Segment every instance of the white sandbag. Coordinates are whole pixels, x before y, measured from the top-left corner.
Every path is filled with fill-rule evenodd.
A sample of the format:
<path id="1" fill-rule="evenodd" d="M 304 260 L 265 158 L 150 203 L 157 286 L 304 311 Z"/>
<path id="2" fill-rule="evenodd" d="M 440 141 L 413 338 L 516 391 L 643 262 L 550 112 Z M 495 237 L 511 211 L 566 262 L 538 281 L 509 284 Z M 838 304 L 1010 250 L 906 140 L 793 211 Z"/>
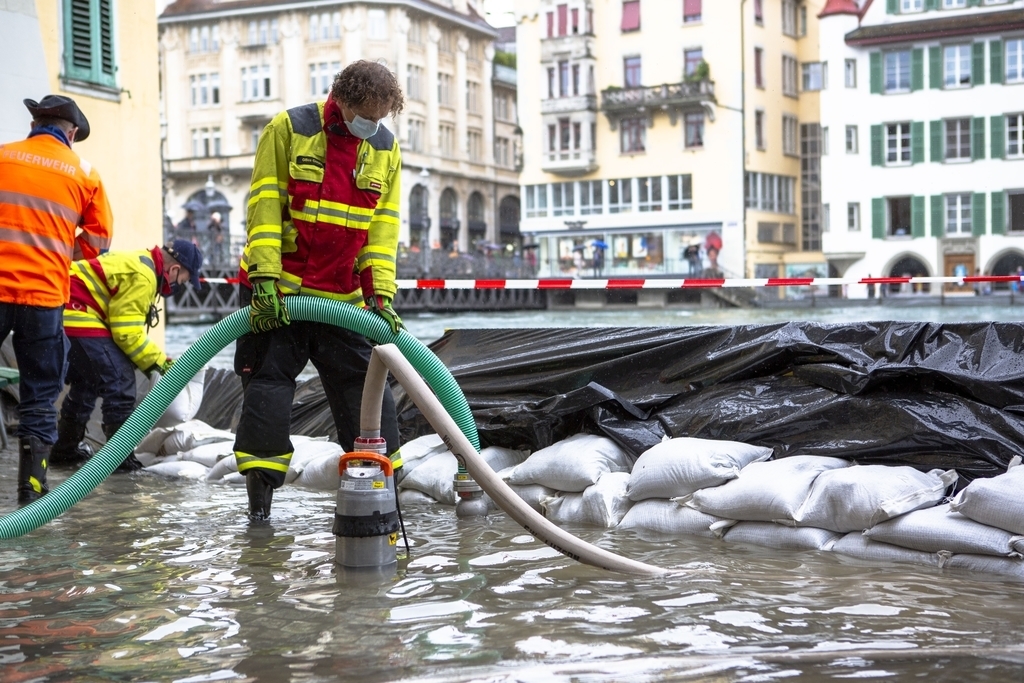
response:
<path id="1" fill-rule="evenodd" d="M 209 471 L 206 477 L 206 481 L 211 482 L 221 482 L 228 474 L 237 473 L 237 460 L 233 457 L 227 457 L 219 460 Z M 240 475 L 244 479 L 244 475 Z"/>
<path id="2" fill-rule="evenodd" d="M 458 470 L 458 462 L 452 454 L 446 450 L 430 457 L 408 473 L 399 485 L 399 490 L 408 489 L 418 490 L 429 495 L 439 502 L 454 506 L 458 500 L 453 487 L 454 477 Z M 491 446 L 481 450 L 480 455 L 495 470 L 507 469 L 510 464 L 523 461 L 526 452 Z"/>
<path id="3" fill-rule="evenodd" d="M 430 457 L 406 474 L 399 486 L 399 490 L 418 490 L 430 496 L 436 501 L 449 505 L 455 505 L 458 500 L 453 488 L 453 479 L 458 469 L 458 463 L 455 457 L 447 451 Z"/>
<path id="4" fill-rule="evenodd" d="M 161 462 L 144 468 L 144 472 L 170 478 L 178 478 L 185 479 L 202 480 L 206 478 L 210 469 L 198 462 L 180 460 L 176 462 Z"/>
<path id="5" fill-rule="evenodd" d="M 164 441 L 158 455 L 168 455 L 188 451 L 198 446 L 219 441 L 234 441 L 235 435 L 227 430 L 218 430 L 199 420 L 191 420 L 174 427 L 172 431 Z"/>
<path id="6" fill-rule="evenodd" d="M 798 526 L 821 528 L 843 533 L 865 530 L 881 522 L 918 509 L 935 506 L 943 499 L 946 489 L 957 480 L 957 472 L 936 470 L 925 473 L 908 466 L 867 465 L 855 466 L 822 472 L 814 481 L 807 499 L 793 517 Z"/>
<path id="7" fill-rule="evenodd" d="M 564 492 L 581 492 L 598 481 L 603 474 L 610 472 L 628 472 L 630 468 L 629 458 L 623 450 L 609 438 L 585 434 L 578 434 L 533 453 L 509 474 L 509 483 L 517 485 L 540 484 Z"/>
<path id="8" fill-rule="evenodd" d="M 432 497 L 420 491 L 411 489 L 407 489 L 398 493 L 398 502 L 401 507 L 421 505 L 435 505 L 438 503 Z"/>
<path id="9" fill-rule="evenodd" d="M 633 465 L 628 491 L 631 500 L 638 501 L 653 498 L 667 499 L 686 495 L 703 488 L 718 486 L 738 476 L 741 469 L 751 463 L 767 460 L 773 453 L 772 449 L 731 441 L 722 441 L 685 437 L 666 440 L 645 451 Z"/>
<path id="10" fill-rule="evenodd" d="M 1013 535 L 1009 532 L 979 523 L 951 510 L 948 503 L 940 506 L 916 511 L 879 524 L 865 531 L 864 535 L 874 540 L 926 552 L 946 551 L 956 553 L 1003 556 L 1009 556 L 1024 550 L 1024 537 Z"/>
<path id="11" fill-rule="evenodd" d="M 136 452 L 136 459 L 141 463 L 144 468 L 162 461 L 164 456 L 158 456 L 153 453 L 141 452 Z"/>
<path id="12" fill-rule="evenodd" d="M 164 454 L 163 445 L 168 436 L 172 433 L 173 429 L 169 428 L 154 428 L 136 445 L 136 453 L 147 453 L 155 455 Z"/>
<path id="13" fill-rule="evenodd" d="M 769 522 L 760 522 L 742 521 L 724 530 L 724 541 L 731 543 L 742 543 L 780 550 L 829 550 L 842 534 L 824 529 L 808 527 L 795 527 Z"/>
<path id="14" fill-rule="evenodd" d="M 202 401 L 205 375 L 205 371 L 201 371 L 189 381 L 185 388 L 173 399 L 156 423 L 155 427 L 174 427 L 188 421 L 192 420 L 199 410 Z"/>
<path id="15" fill-rule="evenodd" d="M 401 451 L 404 471 L 408 473 L 422 462 L 436 454 L 449 451 L 439 435 L 435 434 L 427 434 L 402 444 Z"/>
<path id="16" fill-rule="evenodd" d="M 218 484 L 242 487 L 246 486 L 246 479 L 244 475 L 236 471 L 227 474 L 217 482 Z"/>
<path id="17" fill-rule="evenodd" d="M 1019 580 L 1024 580 L 1024 561 L 1018 558 L 1009 558 L 969 554 L 955 554 L 945 563 L 944 568 L 966 571 L 973 575 L 980 574 L 989 574 L 1015 578 Z"/>
<path id="18" fill-rule="evenodd" d="M 336 492 L 340 484 L 340 478 L 338 466 L 343 453 L 341 447 L 334 444 L 337 448 L 336 452 L 328 452 L 323 454 L 318 458 L 305 462 L 300 473 L 294 481 L 296 485 L 315 490 Z"/>
<path id="19" fill-rule="evenodd" d="M 848 467 L 850 463 L 842 459 L 817 456 L 791 456 L 777 460 L 753 463 L 742 469 L 738 477 L 718 487 L 702 489 L 674 500 L 706 513 L 728 519 L 751 521 L 790 521 L 806 500 L 814 481 L 821 472 Z"/>
<path id="20" fill-rule="evenodd" d="M 212 467 L 221 459 L 225 457 L 232 456 L 234 452 L 233 448 L 234 444 L 233 440 L 231 441 L 219 441 L 198 446 L 181 453 L 181 459 L 185 461 L 197 462 L 207 467 Z"/>
<path id="21" fill-rule="evenodd" d="M 998 476 L 984 479 L 975 479 L 952 500 L 951 509 L 977 522 L 1009 531 L 1018 534 L 1024 534 L 1024 467 L 1017 466 Z"/>
<path id="22" fill-rule="evenodd" d="M 330 441 L 325 437 L 315 438 L 292 435 L 291 439 L 294 450 L 288 467 L 297 476 L 302 473 L 307 464 L 321 459 L 326 456 L 336 456 L 339 460 L 344 451 L 340 445 Z"/>
<path id="23" fill-rule="evenodd" d="M 522 485 L 510 485 L 508 486 L 525 502 L 532 508 L 540 514 L 544 514 L 544 509 L 542 505 L 542 501 L 548 498 L 555 496 L 558 492 L 553 489 L 538 484 Z"/>
<path id="24" fill-rule="evenodd" d="M 613 528 L 617 526 L 632 505 L 626 493 L 629 477 L 628 472 L 611 472 L 603 475 L 596 484 L 589 487 L 582 493 L 565 493 L 542 500 L 541 505 L 547 518 L 559 525 L 587 525 L 605 528 Z"/>
<path id="25" fill-rule="evenodd" d="M 721 521 L 718 517 L 711 516 L 689 507 L 682 506 L 674 501 L 659 499 L 648 499 L 635 503 L 623 518 L 617 528 L 635 530 L 643 535 L 676 537 L 685 535 L 709 538 L 718 538 L 710 529 L 711 524 Z"/>
<path id="26" fill-rule="evenodd" d="M 831 551 L 838 554 L 862 560 L 877 562 L 891 562 L 939 567 L 949 554 L 931 553 L 908 549 L 886 543 L 871 540 L 858 531 L 846 534 L 832 545 Z"/>

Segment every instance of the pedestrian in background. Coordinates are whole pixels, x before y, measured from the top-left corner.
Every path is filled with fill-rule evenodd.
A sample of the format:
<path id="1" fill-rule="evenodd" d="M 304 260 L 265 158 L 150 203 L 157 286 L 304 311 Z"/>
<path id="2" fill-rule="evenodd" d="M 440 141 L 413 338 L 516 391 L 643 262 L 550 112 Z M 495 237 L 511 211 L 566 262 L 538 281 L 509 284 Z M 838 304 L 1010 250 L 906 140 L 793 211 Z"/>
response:
<path id="1" fill-rule="evenodd" d="M 207 228 L 209 233 L 210 245 L 210 252 L 211 264 L 220 266 L 223 260 L 224 227 L 222 221 L 222 215 L 218 212 L 211 213 L 209 222 Z"/>
<path id="2" fill-rule="evenodd" d="M 157 296 L 170 296 L 187 283 L 198 289 L 203 259 L 201 251 L 189 241 L 180 239 L 167 246 L 148 250 L 111 252 L 92 259 L 72 263 L 70 301 L 64 310 L 64 327 L 70 343 L 67 378 L 70 389 L 61 407 L 57 442 L 52 448 L 50 462 L 56 465 L 80 465 L 90 454 L 80 446 L 97 399 L 102 398 L 102 430 L 108 441 L 134 411 L 136 399 L 135 367 L 147 373 L 159 372 L 162 376 L 170 367 L 173 361 L 148 335 L 148 330 L 155 322 Z M 143 467 L 131 452 L 115 471 L 134 471 Z"/>
<path id="3" fill-rule="evenodd" d="M 57 436 L 55 403 L 63 385 L 67 346 L 62 323 L 63 307 L 69 296 L 69 269 L 72 258 L 94 258 L 109 249 L 114 221 L 98 171 L 73 151 L 74 142 L 87 140 L 90 130 L 88 121 L 73 99 L 49 94 L 40 101 L 23 100 L 32 117 L 28 139 L 0 146 L 0 343 L 13 331 L 13 346 L 20 373 L 18 501 L 31 502 L 48 491 L 46 475 L 50 449 Z"/>
<path id="4" fill-rule="evenodd" d="M 397 78 L 381 63 L 357 60 L 335 77 L 327 101 L 299 106 L 278 114 L 265 128 L 257 145 L 247 215 L 247 243 L 240 263 L 241 305 L 250 304 L 251 334 L 243 335 L 236 344 L 235 369 L 244 384 L 243 404 L 234 447 L 238 471 L 246 476 L 250 520 L 257 522 L 269 518 L 274 489 L 283 485 L 293 451 L 289 436 L 295 379 L 310 359 L 320 374 L 342 447 L 349 450 L 358 436 L 362 390 L 372 344 L 358 333 L 323 323 L 290 321 L 286 302 L 294 294 L 318 296 L 369 308 L 385 320 L 396 335 L 403 325 L 391 304 L 397 290 L 395 275 L 399 225 L 401 159 L 397 139 L 380 121 L 401 112 L 405 103 Z M 380 431 L 396 469 L 401 466 L 397 420 L 391 391 L 385 391 Z"/>

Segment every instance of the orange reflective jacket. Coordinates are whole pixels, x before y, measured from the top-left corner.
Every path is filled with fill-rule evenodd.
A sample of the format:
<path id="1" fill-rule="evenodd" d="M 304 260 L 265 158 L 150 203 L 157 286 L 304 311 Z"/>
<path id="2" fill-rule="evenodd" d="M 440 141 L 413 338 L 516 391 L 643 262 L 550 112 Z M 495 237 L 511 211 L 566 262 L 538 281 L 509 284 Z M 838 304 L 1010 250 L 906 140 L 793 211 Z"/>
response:
<path id="1" fill-rule="evenodd" d="M 112 215 L 99 174 L 67 146 L 49 134 L 42 134 L 20 141 L 0 146 L 0 302 L 47 307 L 63 306 L 69 299 L 69 269 L 72 259 L 93 258 L 108 250 L 112 234 Z"/>

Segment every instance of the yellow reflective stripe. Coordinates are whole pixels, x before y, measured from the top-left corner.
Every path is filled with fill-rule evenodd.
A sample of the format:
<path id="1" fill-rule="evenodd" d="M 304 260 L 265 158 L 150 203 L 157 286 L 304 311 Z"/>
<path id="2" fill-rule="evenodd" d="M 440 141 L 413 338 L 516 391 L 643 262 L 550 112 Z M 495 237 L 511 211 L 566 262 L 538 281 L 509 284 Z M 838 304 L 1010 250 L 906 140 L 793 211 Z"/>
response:
<path id="1" fill-rule="evenodd" d="M 102 313 L 106 315 L 110 300 L 110 294 L 109 289 L 104 281 L 102 281 L 88 262 L 84 261 L 77 261 L 72 263 L 71 270 L 73 274 L 78 276 L 92 296 L 93 296 L 103 309 Z"/>
<path id="2" fill-rule="evenodd" d="M 389 456 L 393 468 L 395 469 L 403 467 L 403 461 L 400 449 L 397 450 Z"/>
<path id="3" fill-rule="evenodd" d="M 360 207 L 340 202 L 335 202 L 327 200 L 321 200 L 319 205 L 321 210 L 326 209 L 333 212 L 354 214 L 369 217 L 373 215 L 374 211 L 372 208 Z"/>
<path id="4" fill-rule="evenodd" d="M 235 451 L 235 455 L 238 472 L 244 472 L 250 469 L 267 469 L 282 472 L 287 472 L 291 458 L 293 454 L 291 452 L 277 456 L 261 457 L 239 451 Z"/>
<path id="5" fill-rule="evenodd" d="M 314 213 L 309 213 L 304 210 L 292 210 L 291 215 L 292 219 L 303 220 L 310 223 L 314 223 L 317 218 L 316 209 L 313 208 Z M 309 209 L 308 204 L 305 208 Z"/>
<path id="6" fill-rule="evenodd" d="M 122 319 L 115 322 L 115 318 L 111 317 L 108 318 L 110 327 L 113 328 L 117 327 L 120 328 L 133 328 L 131 327 L 142 329 L 145 325 L 145 318 L 138 318 L 134 317 Z"/>
<path id="7" fill-rule="evenodd" d="M 280 245 L 280 238 L 276 237 L 271 239 L 249 239 L 249 245 L 255 248 L 264 247 L 274 247 Z"/>
<path id="8" fill-rule="evenodd" d="M 301 278 L 290 273 L 282 271 L 281 275 L 277 282 L 278 289 L 285 293 L 299 293 L 301 286 Z"/>
<path id="9" fill-rule="evenodd" d="M 359 305 L 363 304 L 363 299 L 361 289 L 358 289 L 353 292 L 345 293 L 329 292 L 308 287 L 302 287 L 300 293 L 330 299 L 347 303 L 351 303 Z"/>

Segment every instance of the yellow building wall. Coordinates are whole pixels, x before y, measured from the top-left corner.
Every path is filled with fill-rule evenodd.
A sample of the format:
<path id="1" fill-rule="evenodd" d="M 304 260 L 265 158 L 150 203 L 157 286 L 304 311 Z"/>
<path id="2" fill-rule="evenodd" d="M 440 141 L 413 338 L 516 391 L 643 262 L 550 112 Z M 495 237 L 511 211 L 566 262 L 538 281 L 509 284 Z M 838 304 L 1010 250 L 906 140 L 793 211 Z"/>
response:
<path id="1" fill-rule="evenodd" d="M 116 39 L 115 48 L 119 84 L 122 89 L 119 102 L 62 89 L 61 76 L 63 58 L 61 40 L 63 22 L 59 3 L 54 0 L 37 0 L 36 4 L 52 93 L 73 97 L 89 120 L 91 131 L 89 139 L 75 145 L 75 151 L 98 170 L 109 195 L 114 217 L 114 238 L 112 249 L 135 249 L 151 247 L 162 243 L 161 181 L 157 31 L 155 3 L 140 0 L 124 1 L 115 4 Z"/>
<path id="2" fill-rule="evenodd" d="M 158 53 L 155 3 L 142 0 L 124 0 L 115 4 L 116 43 L 115 50 L 119 84 L 122 89 L 119 101 L 62 89 L 61 77 L 63 60 L 61 3 L 54 0 L 35 0 L 51 92 L 74 98 L 90 123 L 91 132 L 88 140 L 74 145 L 75 151 L 97 169 L 107 191 L 114 218 L 113 250 L 150 248 L 163 243 L 160 142 Z M 163 327 L 150 333 L 160 344 L 163 339 Z M 47 93 L 39 93 L 34 99 L 40 99 Z M 30 122 L 26 117 L 26 134 Z"/>

